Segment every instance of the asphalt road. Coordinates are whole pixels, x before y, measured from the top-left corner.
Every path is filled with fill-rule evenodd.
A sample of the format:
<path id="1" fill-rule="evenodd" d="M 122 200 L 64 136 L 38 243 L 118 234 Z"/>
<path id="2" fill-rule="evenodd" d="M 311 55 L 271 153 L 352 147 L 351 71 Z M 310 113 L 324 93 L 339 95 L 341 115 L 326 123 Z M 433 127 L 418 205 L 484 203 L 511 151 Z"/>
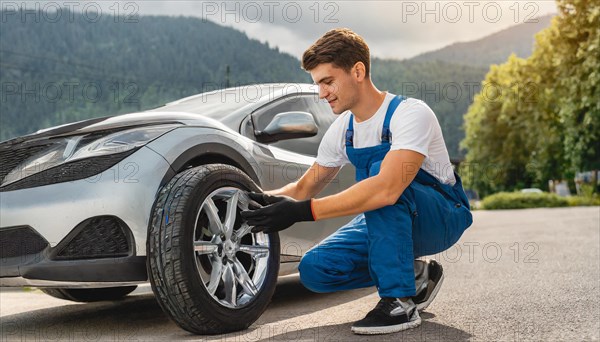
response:
<path id="1" fill-rule="evenodd" d="M 424 322 L 418 328 L 396 334 L 368 337 L 352 335 L 350 328 L 352 322 L 361 318 L 376 304 L 378 297 L 373 288 L 329 294 L 314 294 L 303 288 L 296 277 L 281 279 L 271 305 L 262 317 L 246 331 L 221 336 L 194 336 L 180 329 L 164 315 L 147 287 L 143 287 L 122 301 L 87 304 L 77 304 L 48 297 L 36 289 L 28 292 L 2 289 L 0 293 L 0 321 L 2 341 L 105 341 L 191 340 L 214 341 L 509 341 L 597 341 L 600 337 L 600 207 L 570 208 L 494 211 L 476 211 L 474 224 L 453 248 L 433 258 L 441 262 L 445 269 L 446 279 L 436 299 L 422 317 Z"/>

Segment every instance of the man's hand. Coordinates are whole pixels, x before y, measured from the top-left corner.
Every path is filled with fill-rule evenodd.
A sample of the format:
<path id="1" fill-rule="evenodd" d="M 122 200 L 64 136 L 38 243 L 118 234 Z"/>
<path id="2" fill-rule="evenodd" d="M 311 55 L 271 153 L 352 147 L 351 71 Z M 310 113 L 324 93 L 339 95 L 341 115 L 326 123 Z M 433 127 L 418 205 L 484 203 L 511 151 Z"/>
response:
<path id="1" fill-rule="evenodd" d="M 246 194 L 250 199 L 251 201 L 249 205 L 249 209 L 256 209 L 272 204 L 276 203 L 284 199 L 290 197 L 284 196 L 275 196 L 262 193 L 252 192 L 246 192 Z"/>
<path id="2" fill-rule="evenodd" d="M 254 210 L 243 211 L 241 214 L 243 219 L 246 220 L 248 225 L 253 226 L 252 232 L 254 233 L 262 231 L 266 233 L 270 233 L 280 231 L 285 229 L 297 222 L 306 221 L 314 221 L 311 206 L 311 200 L 297 201 L 291 198 L 284 196 L 275 196 L 257 193 L 248 193 L 248 197 L 256 203 L 265 206 Z M 258 207 L 256 206 L 251 203 L 251 207 Z"/>

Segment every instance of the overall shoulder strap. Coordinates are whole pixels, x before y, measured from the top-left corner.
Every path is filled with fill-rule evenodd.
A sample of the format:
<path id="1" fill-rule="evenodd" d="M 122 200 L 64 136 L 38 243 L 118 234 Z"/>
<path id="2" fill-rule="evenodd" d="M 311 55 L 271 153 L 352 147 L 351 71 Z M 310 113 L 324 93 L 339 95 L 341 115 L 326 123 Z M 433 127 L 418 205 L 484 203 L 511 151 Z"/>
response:
<path id="1" fill-rule="evenodd" d="M 405 100 L 406 98 L 400 95 L 396 95 L 391 101 L 388 106 L 386 114 L 383 125 L 381 141 L 384 142 L 390 142 L 391 138 L 390 123 L 393 115 L 399 104 Z"/>
<path id="2" fill-rule="evenodd" d="M 348 127 L 346 131 L 345 140 L 345 146 L 348 147 L 353 147 L 353 115 L 354 114 L 350 113 L 349 118 L 349 123 Z"/>

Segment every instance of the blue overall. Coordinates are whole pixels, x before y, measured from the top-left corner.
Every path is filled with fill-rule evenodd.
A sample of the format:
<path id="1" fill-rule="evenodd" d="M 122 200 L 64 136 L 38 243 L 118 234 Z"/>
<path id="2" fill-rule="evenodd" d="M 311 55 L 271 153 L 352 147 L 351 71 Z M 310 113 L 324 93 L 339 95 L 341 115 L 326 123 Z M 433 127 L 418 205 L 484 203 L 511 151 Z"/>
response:
<path id="1" fill-rule="evenodd" d="M 329 292 L 376 286 L 381 297 L 409 297 L 415 295 L 415 278 L 413 260 L 419 257 L 439 253 L 449 248 L 458 241 L 464 231 L 472 222 L 469 203 L 463 189 L 460 177 L 455 173 L 456 182 L 454 186 L 441 183 L 437 178 L 420 168 L 417 175 L 395 204 L 361 214 L 305 254 L 299 266 L 301 282 L 308 288 L 316 292 Z M 381 144 L 373 147 L 353 148 L 353 115 L 350 115 L 349 126 L 346 133 L 346 152 L 350 161 L 356 169 L 356 180 L 360 181 L 379 173 L 381 163 L 390 148 L 391 133 L 389 128 L 392 115 L 404 97 L 396 96 L 388 106 L 382 132 Z"/>

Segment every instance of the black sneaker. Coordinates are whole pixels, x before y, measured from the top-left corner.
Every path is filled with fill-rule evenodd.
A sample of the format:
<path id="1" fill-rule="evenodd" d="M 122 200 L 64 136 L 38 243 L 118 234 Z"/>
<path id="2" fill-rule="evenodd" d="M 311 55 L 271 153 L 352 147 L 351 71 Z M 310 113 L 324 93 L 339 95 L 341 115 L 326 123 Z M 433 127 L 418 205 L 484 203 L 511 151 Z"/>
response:
<path id="1" fill-rule="evenodd" d="M 369 312 L 363 319 L 354 323 L 351 328 L 351 331 L 356 334 L 361 334 L 368 335 L 393 333 L 416 327 L 421 324 L 421 319 L 414 303 L 409 299 L 405 303 L 395 298 L 382 298 L 374 309 Z"/>
<path id="2" fill-rule="evenodd" d="M 411 297 L 416 306 L 418 311 L 421 312 L 429 306 L 436 296 L 440 289 L 444 279 L 443 268 L 436 260 L 427 260 L 423 272 L 417 275 L 416 283 L 418 287 L 416 296 Z"/>

